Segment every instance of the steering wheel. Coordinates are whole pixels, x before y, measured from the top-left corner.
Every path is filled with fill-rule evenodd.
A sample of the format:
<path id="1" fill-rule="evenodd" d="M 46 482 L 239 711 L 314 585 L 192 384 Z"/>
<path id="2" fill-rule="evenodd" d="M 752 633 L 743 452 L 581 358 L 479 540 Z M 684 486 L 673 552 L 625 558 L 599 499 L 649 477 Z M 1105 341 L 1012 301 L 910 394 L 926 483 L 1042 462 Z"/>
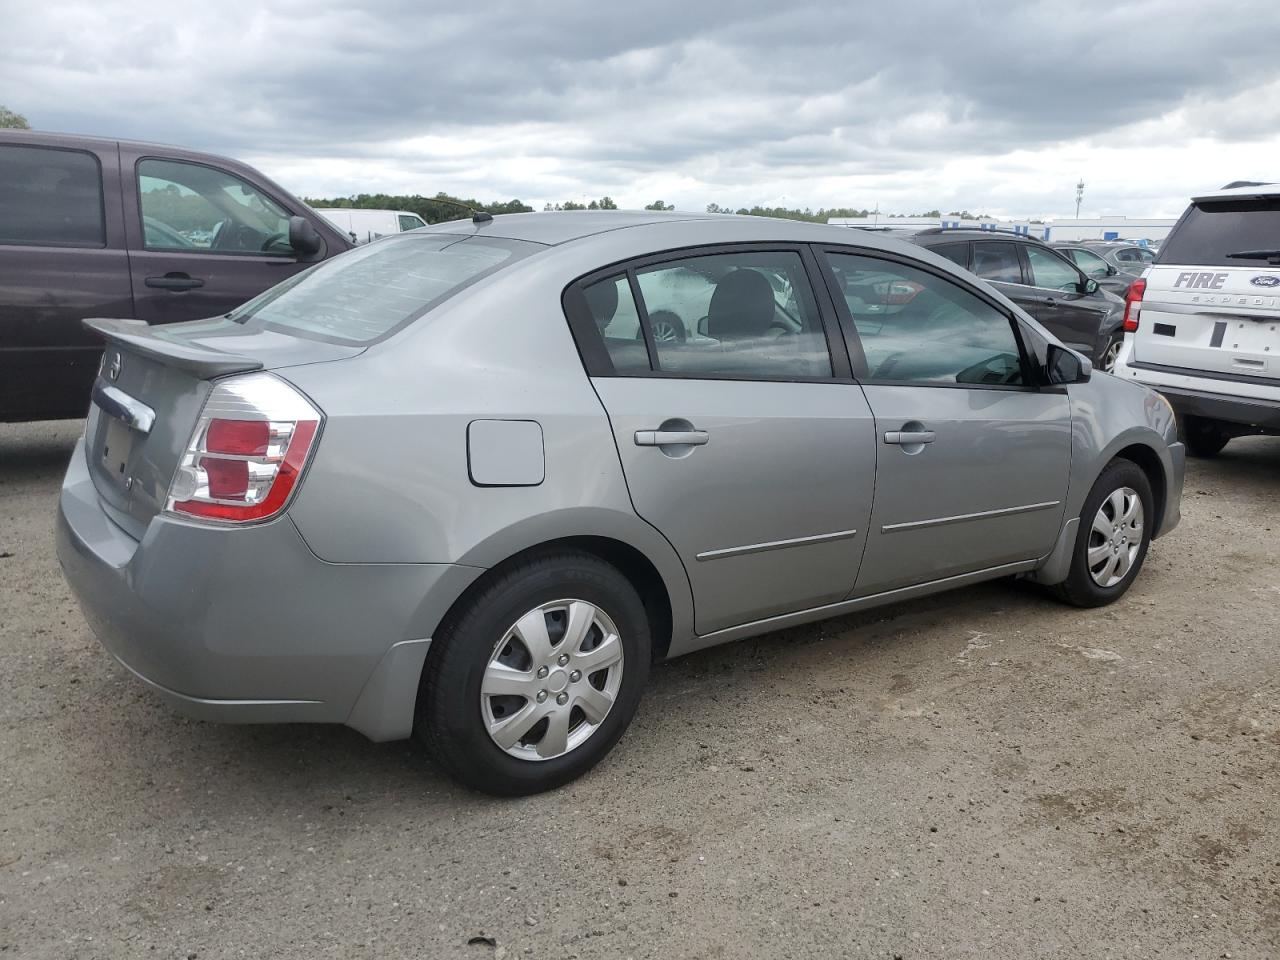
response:
<path id="1" fill-rule="evenodd" d="M 271 248 L 278 243 L 281 245 L 282 250 L 292 251 L 292 247 L 289 241 L 289 236 L 287 232 L 277 232 L 267 236 L 260 248 L 262 252 L 272 252 Z"/>

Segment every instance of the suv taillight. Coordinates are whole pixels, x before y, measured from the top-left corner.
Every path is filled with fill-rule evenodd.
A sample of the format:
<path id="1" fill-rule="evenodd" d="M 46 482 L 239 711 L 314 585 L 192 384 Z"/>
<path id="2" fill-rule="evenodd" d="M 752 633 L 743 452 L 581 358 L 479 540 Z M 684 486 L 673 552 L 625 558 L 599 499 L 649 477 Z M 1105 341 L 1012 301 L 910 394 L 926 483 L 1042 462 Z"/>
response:
<path id="1" fill-rule="evenodd" d="M 280 379 L 263 372 L 221 380 L 212 390 L 170 487 L 166 509 L 173 513 L 224 522 L 238 523 L 268 519 L 282 511 L 296 486 L 314 443 L 323 416 L 304 396 Z"/>
<path id="2" fill-rule="evenodd" d="M 1140 312 L 1146 284 L 1145 279 L 1137 279 L 1132 282 L 1127 292 L 1125 300 L 1125 309 L 1123 319 L 1123 331 L 1128 332 L 1136 332 L 1139 326 Z"/>

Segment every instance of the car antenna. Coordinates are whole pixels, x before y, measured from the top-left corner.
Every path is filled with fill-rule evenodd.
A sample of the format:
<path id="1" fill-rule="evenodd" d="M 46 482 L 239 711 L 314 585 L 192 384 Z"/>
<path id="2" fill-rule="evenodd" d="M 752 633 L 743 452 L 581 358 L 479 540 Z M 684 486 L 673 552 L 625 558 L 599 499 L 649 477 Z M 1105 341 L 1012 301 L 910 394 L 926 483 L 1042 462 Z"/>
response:
<path id="1" fill-rule="evenodd" d="M 430 198 L 430 202 L 442 203 L 448 205 L 454 206 L 464 210 L 471 214 L 472 222 L 477 223 L 491 222 L 494 218 L 490 213 L 474 208 L 467 204 L 453 199 L 441 196 Z"/>

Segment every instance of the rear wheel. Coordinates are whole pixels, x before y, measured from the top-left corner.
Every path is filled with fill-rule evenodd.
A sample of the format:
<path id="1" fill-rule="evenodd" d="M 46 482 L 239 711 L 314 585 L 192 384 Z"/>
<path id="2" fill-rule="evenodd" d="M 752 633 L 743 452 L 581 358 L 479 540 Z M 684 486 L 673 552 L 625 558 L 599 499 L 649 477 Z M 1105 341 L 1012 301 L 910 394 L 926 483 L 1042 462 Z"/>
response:
<path id="1" fill-rule="evenodd" d="M 649 630 L 642 601 L 633 586 L 616 568 L 589 554 L 565 551 L 524 560 L 494 571 L 492 578 L 436 636 L 423 674 L 415 732 L 450 774 L 477 790 L 509 797 L 552 789 L 584 773 L 607 754 L 631 721 L 647 677 L 650 658 Z"/>
<path id="2" fill-rule="evenodd" d="M 1121 459 L 1108 464 L 1096 482 L 1083 506 L 1068 578 L 1053 589 L 1060 599 L 1075 606 L 1096 607 L 1114 602 L 1126 592 L 1142 567 L 1149 545 L 1155 517 L 1150 483 L 1144 471 L 1135 463 Z"/>
<path id="3" fill-rule="evenodd" d="M 1187 416 L 1183 422 L 1183 435 L 1189 454 L 1202 458 L 1211 458 L 1221 452 L 1233 436 L 1219 423 L 1212 420 Z"/>

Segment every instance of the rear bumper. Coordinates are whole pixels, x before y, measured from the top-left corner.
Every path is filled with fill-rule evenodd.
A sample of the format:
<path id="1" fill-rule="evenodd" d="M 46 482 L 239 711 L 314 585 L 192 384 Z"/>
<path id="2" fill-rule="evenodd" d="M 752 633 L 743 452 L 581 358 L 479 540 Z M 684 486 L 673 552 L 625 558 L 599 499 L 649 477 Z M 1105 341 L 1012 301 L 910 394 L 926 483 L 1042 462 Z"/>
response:
<path id="1" fill-rule="evenodd" d="M 1194 390 L 1166 387 L 1160 387 L 1160 391 L 1180 415 L 1187 415 L 1240 424 L 1274 432 L 1280 432 L 1280 400 L 1269 400 L 1234 397 Z"/>
<path id="2" fill-rule="evenodd" d="M 430 634 L 450 605 L 482 571 L 477 568 L 442 564 L 330 564 L 315 558 L 287 517 L 261 526 L 234 529 L 213 527 L 160 516 L 152 520 L 140 542 L 115 525 L 103 510 L 91 480 L 82 441 L 74 451 L 60 497 L 57 524 L 57 553 L 66 576 L 94 633 L 113 656 L 180 712 L 202 719 L 237 722 L 346 722 L 377 740 L 409 734 L 418 677 Z"/>

